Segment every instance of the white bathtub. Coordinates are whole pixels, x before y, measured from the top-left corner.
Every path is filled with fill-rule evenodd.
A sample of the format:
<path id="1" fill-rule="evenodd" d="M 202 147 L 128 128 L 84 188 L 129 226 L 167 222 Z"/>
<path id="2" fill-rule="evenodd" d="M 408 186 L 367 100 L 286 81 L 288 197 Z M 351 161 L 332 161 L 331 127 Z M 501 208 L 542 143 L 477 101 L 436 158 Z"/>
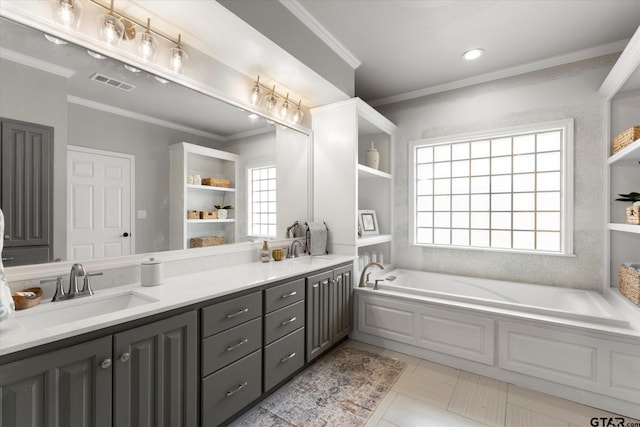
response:
<path id="1" fill-rule="evenodd" d="M 463 302 L 489 307 L 494 307 L 534 314 L 542 314 L 562 318 L 625 327 L 629 325 L 629 321 L 621 317 L 606 299 L 598 292 L 558 287 L 537 285 L 476 278 L 400 269 L 375 272 L 371 276 L 372 280 L 395 277 L 395 280 L 384 280 L 379 287 L 381 291 L 428 297 L 444 300 Z"/>
<path id="2" fill-rule="evenodd" d="M 395 280 L 382 280 L 379 290 L 358 287 L 354 293 L 355 324 L 350 338 L 521 386 L 635 418 L 640 417 L 640 346 L 639 311 L 613 293 L 605 298 L 597 292 L 396 269 L 371 272 L 371 280 L 396 276 Z"/>

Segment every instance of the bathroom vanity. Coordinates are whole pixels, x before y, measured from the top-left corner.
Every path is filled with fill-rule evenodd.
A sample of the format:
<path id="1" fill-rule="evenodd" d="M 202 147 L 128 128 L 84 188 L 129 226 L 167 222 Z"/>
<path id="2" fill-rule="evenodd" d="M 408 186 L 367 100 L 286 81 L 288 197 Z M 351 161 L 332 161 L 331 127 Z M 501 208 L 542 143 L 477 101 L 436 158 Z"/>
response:
<path id="1" fill-rule="evenodd" d="M 352 326 L 352 256 L 298 257 L 280 262 L 246 264 L 193 274 L 168 279 L 160 286 L 145 288 L 135 285 L 109 289 L 78 301 L 49 303 L 15 314 L 9 321 L 0 323 L 0 387 L 2 424 L 26 426 L 45 424 L 72 426 L 196 425 L 211 426 L 226 423 L 284 383 L 316 358 L 346 337 Z M 58 321 L 63 312 L 82 313 L 82 306 L 95 305 L 93 299 L 101 305 L 112 306 L 115 311 Z M 320 336 L 323 346 L 310 345 L 319 341 Z"/>

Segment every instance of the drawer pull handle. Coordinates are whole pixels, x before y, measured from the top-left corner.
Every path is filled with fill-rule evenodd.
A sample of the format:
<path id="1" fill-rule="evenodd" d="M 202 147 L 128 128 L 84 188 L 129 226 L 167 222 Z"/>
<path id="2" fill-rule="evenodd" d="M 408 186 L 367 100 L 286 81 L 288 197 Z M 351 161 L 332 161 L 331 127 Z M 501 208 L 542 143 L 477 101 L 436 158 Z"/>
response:
<path id="1" fill-rule="evenodd" d="M 282 322 L 281 321 L 281 326 L 284 326 L 295 321 L 296 321 L 297 317 L 296 318 L 295 316 L 291 318 Z"/>
<path id="2" fill-rule="evenodd" d="M 8 257 L 2 257 L 2 261 L 5 262 L 13 261 L 14 259 L 14 257 L 12 256 Z"/>
<path id="3" fill-rule="evenodd" d="M 121 362 L 126 362 L 128 361 L 130 357 L 130 353 L 126 352 L 122 354 L 120 358 Z"/>
<path id="4" fill-rule="evenodd" d="M 282 295 L 281 297 L 282 299 L 286 299 L 290 297 L 295 296 L 297 293 L 297 291 L 293 291 L 287 294 Z"/>
<path id="5" fill-rule="evenodd" d="M 102 361 L 101 366 L 103 369 L 107 369 L 111 366 L 112 362 L 112 360 L 108 358 Z"/>
<path id="6" fill-rule="evenodd" d="M 247 385 L 248 384 L 246 381 L 243 383 L 238 385 L 235 389 L 231 390 L 229 390 L 226 394 L 227 397 L 229 397 L 233 395 L 239 391 Z"/>
<path id="7" fill-rule="evenodd" d="M 232 351 L 236 349 L 249 341 L 246 338 L 239 341 L 235 344 L 227 347 L 226 351 Z"/>
<path id="8" fill-rule="evenodd" d="M 227 315 L 227 319 L 231 319 L 236 317 L 249 311 L 248 307 L 243 309 L 238 311 L 239 312 L 229 314 Z"/>
<path id="9" fill-rule="evenodd" d="M 281 363 L 285 363 L 286 362 L 294 357 L 295 357 L 296 353 L 294 352 L 289 355 L 281 359 Z"/>

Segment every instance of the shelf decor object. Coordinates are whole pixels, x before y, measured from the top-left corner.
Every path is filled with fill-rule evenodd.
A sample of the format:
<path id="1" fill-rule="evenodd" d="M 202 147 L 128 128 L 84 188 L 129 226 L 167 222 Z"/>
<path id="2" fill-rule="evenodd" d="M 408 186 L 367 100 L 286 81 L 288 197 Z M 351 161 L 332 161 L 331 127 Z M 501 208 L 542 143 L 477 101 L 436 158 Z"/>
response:
<path id="1" fill-rule="evenodd" d="M 640 264 L 635 264 L 625 263 L 620 266 L 618 271 L 619 275 L 619 288 L 620 292 L 636 305 L 640 306 Z"/>
<path id="2" fill-rule="evenodd" d="M 362 230 L 362 236 L 372 235 L 376 235 L 380 234 L 377 218 L 375 210 L 359 210 L 358 217 L 359 225 L 359 229 Z"/>
<path id="3" fill-rule="evenodd" d="M 367 150 L 366 157 L 366 165 L 371 168 L 376 170 L 379 168 L 379 164 L 380 158 L 378 150 L 375 149 L 373 141 L 372 140 L 370 148 Z"/>
<path id="4" fill-rule="evenodd" d="M 616 136 L 613 141 L 613 152 L 614 154 L 618 152 L 627 146 L 640 138 L 640 126 L 633 126 Z"/>
<path id="5" fill-rule="evenodd" d="M 627 224 L 636 225 L 640 225 L 640 205 L 635 205 L 634 203 L 634 206 L 627 207 L 626 210 L 626 220 Z"/>

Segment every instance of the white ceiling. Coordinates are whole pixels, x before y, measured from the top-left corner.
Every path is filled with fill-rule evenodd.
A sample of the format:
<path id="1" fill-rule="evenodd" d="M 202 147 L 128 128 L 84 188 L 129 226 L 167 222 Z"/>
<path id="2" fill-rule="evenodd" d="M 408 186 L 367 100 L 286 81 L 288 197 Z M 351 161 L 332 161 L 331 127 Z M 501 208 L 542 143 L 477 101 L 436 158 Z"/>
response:
<path id="1" fill-rule="evenodd" d="M 285 5 L 293 3 L 294 9 L 301 7 L 311 15 L 314 26 L 323 30 L 362 63 L 356 70 L 356 95 L 374 105 L 398 101 L 453 88 L 619 51 L 640 25 L 640 0 L 512 0 L 508 1 L 436 0 L 279 0 Z M 484 48 L 487 54 L 475 61 L 465 61 L 460 57 L 466 50 L 478 47 Z"/>

